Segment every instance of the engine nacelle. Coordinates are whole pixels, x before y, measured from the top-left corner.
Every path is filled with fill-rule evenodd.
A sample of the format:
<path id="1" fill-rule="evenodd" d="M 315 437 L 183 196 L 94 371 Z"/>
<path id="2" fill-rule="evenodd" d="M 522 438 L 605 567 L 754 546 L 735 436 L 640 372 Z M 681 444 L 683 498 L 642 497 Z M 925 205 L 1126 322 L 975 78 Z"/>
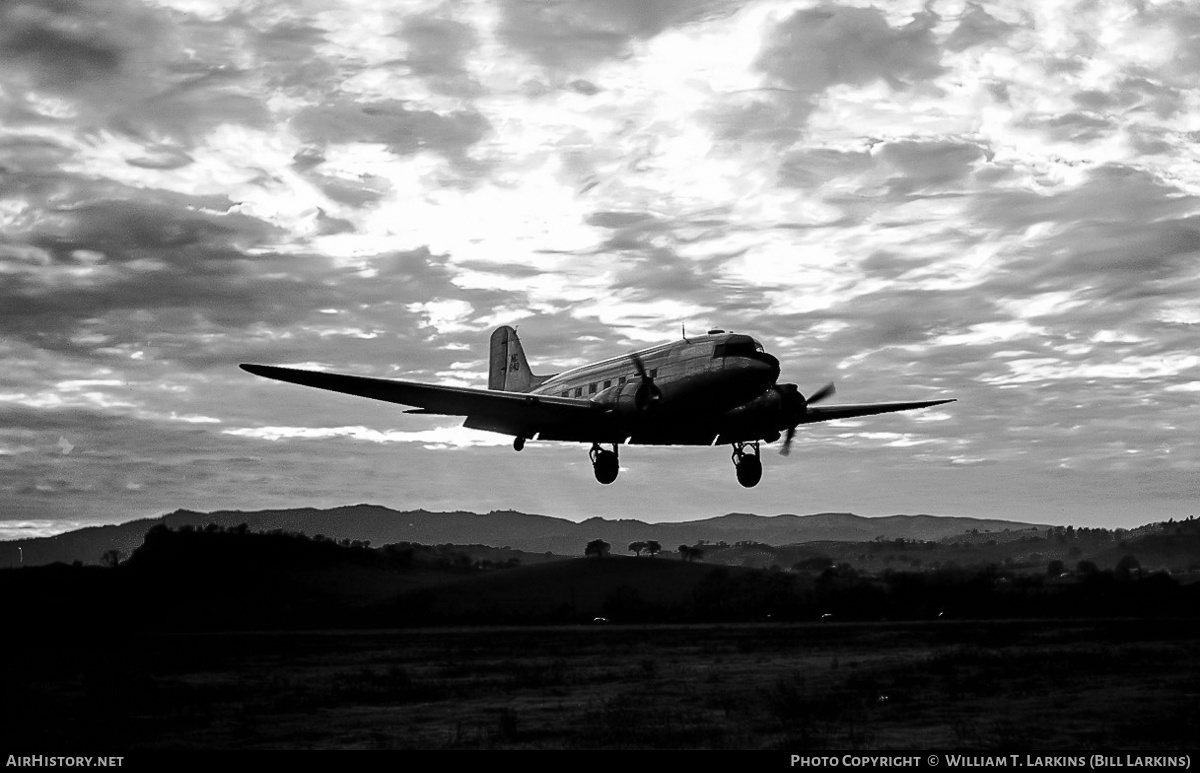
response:
<path id="1" fill-rule="evenodd" d="M 644 416 L 648 411 L 654 410 L 661 401 L 661 393 L 651 380 L 632 379 L 621 385 L 614 386 L 598 394 L 593 400 L 604 405 L 618 415 L 624 417 Z"/>
<path id="2" fill-rule="evenodd" d="M 746 403 L 724 414 L 732 425 L 766 436 L 794 425 L 802 420 L 807 408 L 806 401 L 793 384 L 780 384 L 768 390 Z"/>
<path id="3" fill-rule="evenodd" d="M 783 419 L 783 400 L 781 395 L 776 389 L 770 389 L 746 403 L 729 411 L 726 415 L 741 425 L 773 429 L 777 429 Z"/>

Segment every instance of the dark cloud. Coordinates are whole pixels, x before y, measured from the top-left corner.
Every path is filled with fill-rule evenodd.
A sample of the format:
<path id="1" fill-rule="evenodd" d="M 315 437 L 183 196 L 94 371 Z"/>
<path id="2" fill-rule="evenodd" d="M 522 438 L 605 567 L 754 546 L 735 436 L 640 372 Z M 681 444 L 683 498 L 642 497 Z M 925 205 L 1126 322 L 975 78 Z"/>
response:
<path id="1" fill-rule="evenodd" d="M 71 148 L 53 139 L 29 136 L 14 135 L 0 138 L 0 199 L 16 198 L 23 191 L 40 187 L 36 182 L 48 176 L 48 171 L 70 158 L 73 152 Z"/>
<path id="2" fill-rule="evenodd" d="M 498 36 L 502 42 L 524 52 L 549 69 L 570 71 L 586 69 L 604 60 L 625 56 L 632 41 L 650 39 L 671 27 L 698 20 L 736 6 L 720 0 L 556 0 L 550 3 L 539 0 L 505 0 Z"/>
<path id="3" fill-rule="evenodd" d="M 298 152 L 293 158 L 293 168 L 314 184 L 328 197 L 333 201 L 353 207 L 360 207 L 377 202 L 392 188 L 390 182 L 384 177 L 366 174 L 353 178 L 328 175 L 321 172 L 319 168 L 326 160 L 324 154 L 318 148 L 310 147 Z"/>
<path id="4" fill-rule="evenodd" d="M 1173 56 L 1163 69 L 1163 74 L 1183 84 L 1195 85 L 1200 77 L 1200 14 L 1194 6 L 1188 3 L 1176 2 L 1141 10 L 1140 17 L 1148 23 L 1162 22 L 1175 34 L 1177 46 Z"/>
<path id="5" fill-rule="evenodd" d="M 990 154 L 979 146 L 967 143 L 906 141 L 883 144 L 878 157 L 901 172 L 902 177 L 891 182 L 893 192 L 904 194 L 932 188 L 943 188 L 965 180 L 971 173 L 976 163 Z"/>
<path id="6" fill-rule="evenodd" d="M 720 291 L 710 275 L 695 261 L 680 257 L 667 248 L 653 248 L 629 262 L 617 271 L 616 282 L 620 287 L 633 288 L 630 293 L 631 298 L 650 301 L 658 299 L 671 298 L 708 305 Z"/>
<path id="7" fill-rule="evenodd" d="M 721 105 L 710 111 L 708 119 L 713 126 L 717 137 L 723 140 L 750 140 L 782 146 L 792 146 L 801 136 L 801 129 L 816 106 L 809 95 L 793 93 L 789 90 L 763 89 L 742 95 L 742 99 L 729 98 Z M 767 92 L 773 92 L 773 100 L 763 98 Z"/>
<path id="8" fill-rule="evenodd" d="M 577 79 L 568 83 L 568 87 L 575 92 L 588 96 L 592 96 L 602 91 L 599 87 L 589 81 L 581 79 Z"/>
<path id="9" fill-rule="evenodd" d="M 1129 141 L 1132 147 L 1141 155 L 1147 156 L 1158 155 L 1169 155 L 1175 151 L 1175 146 L 1168 141 L 1167 132 L 1160 130 L 1150 129 L 1140 130 L 1135 128 L 1128 131 Z"/>
<path id="10" fill-rule="evenodd" d="M 975 46 L 993 44 L 1003 40 L 1015 31 L 1015 27 L 990 15 L 977 3 L 970 3 L 966 11 L 961 17 L 958 24 L 946 39 L 945 46 L 949 51 L 961 51 Z"/>
<path id="11" fill-rule="evenodd" d="M 808 189 L 815 188 L 838 177 L 860 173 L 872 167 L 873 163 L 871 155 L 867 151 L 853 152 L 825 149 L 795 151 L 786 155 L 779 164 L 779 182 L 784 185 Z"/>
<path id="12" fill-rule="evenodd" d="M 170 84 L 111 115 L 108 125 L 136 138 L 161 132 L 190 143 L 196 143 L 206 134 L 221 125 L 231 123 L 260 127 L 267 125 L 270 114 L 260 92 L 256 73 L 222 64 L 172 69 Z"/>
<path id="13" fill-rule="evenodd" d="M 409 46 L 405 61 L 412 74 L 421 78 L 433 88 L 442 93 L 463 97 L 475 97 L 483 91 L 480 86 L 470 75 L 466 66 L 468 57 L 476 46 L 475 32 L 470 26 L 451 20 L 424 16 L 407 19 L 397 34 Z"/>
<path id="14" fill-rule="evenodd" d="M 884 250 L 878 250 L 873 252 L 859 263 L 859 268 L 873 278 L 895 280 L 916 267 L 925 266 L 925 256 L 916 257 L 899 254 Z"/>
<path id="15" fill-rule="evenodd" d="M 152 14 L 132 3 L 105 3 L 76 0 L 60 0 L 49 2 L 23 2 L 15 0 L 0 5 L 0 62 L 20 69 L 34 87 L 69 94 L 88 87 L 91 83 L 109 80 L 121 73 L 131 53 L 157 36 L 159 25 Z"/>
<path id="16" fill-rule="evenodd" d="M 189 144 L 216 126 L 229 122 L 263 126 L 268 116 L 257 74 L 233 65 L 234 48 L 223 44 L 240 34 L 234 27 L 207 23 L 180 23 L 180 17 L 130 0 L 56 0 L 36 3 L 19 1 L 0 4 L 0 83 L 8 87 L 7 101 L 0 106 L 7 123 L 43 125 L 67 124 L 86 129 L 106 128 L 149 143 L 165 135 Z M 75 112 L 69 120 L 45 113 L 31 97 L 30 89 L 67 100 Z"/>
<path id="17" fill-rule="evenodd" d="M 1118 223 L 1133 222 L 1147 222 L 1186 215 L 1196 208 L 1197 199 L 1164 182 L 1148 171 L 1117 164 L 1108 164 L 1089 171 L 1084 182 L 1075 187 L 1047 194 L 1016 190 L 992 190 L 979 192 L 973 211 L 982 222 L 1009 232 L 1022 231 L 1037 223 L 1050 222 L 1102 221 Z"/>
<path id="18" fill-rule="evenodd" d="M 1049 240 L 1046 251 L 1049 257 L 1028 259 L 1022 262 L 1039 281 L 1058 287 L 1076 287 L 1082 284 L 1090 286 L 1091 292 L 1106 298 L 1147 296 L 1152 303 L 1161 299 L 1164 290 L 1179 290 L 1179 284 L 1165 288 L 1152 284 L 1157 281 L 1190 276 L 1200 261 L 1200 218 L 1187 218 L 1155 223 L 1082 223 L 1071 228 L 1069 233 Z"/>
<path id="19" fill-rule="evenodd" d="M 844 348 L 848 354 L 884 347 L 927 343 L 929 339 L 939 335 L 961 333 L 973 325 L 998 319 L 998 312 L 992 299 L 981 299 L 973 289 L 953 291 L 938 291 L 919 289 L 888 288 L 882 291 L 855 296 L 852 301 L 808 316 L 815 321 L 833 321 L 846 323 L 846 328 L 832 336 L 831 343 L 834 348 Z"/>
<path id="20" fill-rule="evenodd" d="M 763 141 L 780 145 L 794 145 L 824 90 L 836 85 L 866 86 L 882 79 L 894 90 L 903 90 L 941 75 L 940 52 L 933 29 L 939 18 L 931 12 L 918 13 L 906 26 L 890 27 L 883 12 L 876 8 L 853 8 L 827 4 L 797 12 L 775 26 L 766 37 L 755 65 L 771 79 L 771 86 L 727 96 L 726 103 L 711 111 L 709 119 L 721 139 Z"/>
<path id="21" fill-rule="evenodd" d="M 127 159 L 126 163 L 132 166 L 149 169 L 168 170 L 180 168 L 194 162 L 194 158 L 177 147 L 165 146 L 148 147 L 146 154 L 140 157 Z"/>
<path id="22" fill-rule="evenodd" d="M 1162 119 L 1172 118 L 1187 106 L 1186 99 L 1183 93 L 1178 89 L 1163 83 L 1159 80 L 1156 73 L 1134 74 L 1117 84 L 1125 99 L 1137 99 L 1136 105 L 1133 109 L 1147 111 Z"/>
<path id="23" fill-rule="evenodd" d="M 255 68 L 267 88 L 279 89 L 293 96 L 316 100 L 326 99 L 336 92 L 344 76 L 336 65 L 317 51 L 326 41 L 325 31 L 308 23 L 297 21 L 287 21 L 261 30 L 254 26 L 252 18 L 242 18 L 236 13 L 238 33 L 252 44 L 255 56 Z M 213 24 L 205 34 L 212 36 L 219 46 L 233 20 L 224 20 L 218 24 Z"/>
<path id="24" fill-rule="evenodd" d="M 320 350 L 325 329 L 348 329 L 347 337 L 365 341 L 355 331 L 417 326 L 420 317 L 404 305 L 456 294 L 444 256 L 433 256 L 426 250 L 378 255 L 368 259 L 373 275 L 351 268 L 339 268 L 328 258 L 314 255 L 274 253 L 269 244 L 281 234 L 274 226 L 236 211 L 235 204 L 223 196 L 187 196 L 166 191 L 133 189 L 114 184 L 58 177 L 49 184 L 32 175 L 42 186 L 26 183 L 23 192 L 38 213 L 21 229 L 11 229 L 0 244 L 0 259 L 8 279 L 0 292 L 0 332 L 38 347 L 78 357 L 127 358 L 135 348 L 198 368 L 236 360 L 240 350 L 262 345 L 261 332 L 321 320 L 318 332 L 286 338 L 295 352 Z M 328 233 L 351 230 L 351 223 L 318 212 L 318 226 Z M 351 311 L 334 325 L 319 310 L 331 308 Z"/>
<path id="25" fill-rule="evenodd" d="M 852 8 L 828 4 L 799 11 L 778 25 L 769 36 L 757 61 L 758 66 L 782 84 L 802 94 L 815 95 L 836 84 L 865 85 L 884 79 L 893 89 L 903 89 L 914 83 L 932 79 L 941 73 L 940 54 L 932 29 L 938 18 L 931 13 L 919 13 L 908 25 L 896 28 L 889 26 L 882 11 L 875 8 Z"/>
<path id="26" fill-rule="evenodd" d="M 621 212 L 605 211 L 594 213 L 587 218 L 586 222 L 590 225 L 615 229 L 644 224 L 650 221 L 654 221 L 655 217 L 651 213 L 633 211 L 629 212 Z"/>
<path id="27" fill-rule="evenodd" d="M 1120 127 L 1113 121 L 1080 112 L 1074 112 L 1043 119 L 1030 120 L 1028 125 L 1043 130 L 1052 140 L 1062 142 L 1088 143 L 1100 140 L 1114 133 Z"/>
<path id="28" fill-rule="evenodd" d="M 293 126 L 304 140 L 322 145 L 333 142 L 365 142 L 382 144 L 397 155 L 410 155 L 426 150 L 438 153 L 452 161 L 465 162 L 468 150 L 491 130 L 488 121 L 480 113 L 468 110 L 441 114 L 433 111 L 409 109 L 407 102 L 388 100 L 361 103 L 343 99 L 331 103 L 302 108 L 293 119 Z"/>

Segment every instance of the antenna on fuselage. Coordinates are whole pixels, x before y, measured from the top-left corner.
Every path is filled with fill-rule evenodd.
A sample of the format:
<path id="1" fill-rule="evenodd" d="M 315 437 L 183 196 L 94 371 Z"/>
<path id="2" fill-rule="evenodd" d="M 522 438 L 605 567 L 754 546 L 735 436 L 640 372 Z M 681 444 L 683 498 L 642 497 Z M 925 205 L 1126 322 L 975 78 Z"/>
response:
<path id="1" fill-rule="evenodd" d="M 681 322 L 681 334 L 684 341 L 690 343 L 686 337 L 686 323 Z"/>

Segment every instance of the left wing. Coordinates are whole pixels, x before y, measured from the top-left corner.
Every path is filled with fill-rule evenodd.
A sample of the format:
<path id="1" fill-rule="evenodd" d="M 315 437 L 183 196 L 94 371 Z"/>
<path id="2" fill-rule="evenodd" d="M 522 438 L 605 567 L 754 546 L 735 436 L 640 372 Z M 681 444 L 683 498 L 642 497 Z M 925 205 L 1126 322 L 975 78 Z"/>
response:
<path id="1" fill-rule="evenodd" d="M 543 428 L 571 422 L 591 422 L 604 412 L 604 407 L 589 400 L 548 395 L 437 385 L 405 381 L 346 375 L 264 365 L 242 364 L 240 368 L 252 374 L 286 382 L 416 407 L 406 413 L 457 415 L 468 417 L 467 426 L 518 435 L 531 436 Z"/>
<path id="2" fill-rule="evenodd" d="M 952 402 L 956 399 L 943 399 L 927 401 L 878 403 L 834 405 L 830 406 L 809 406 L 804 416 L 799 423 L 811 423 L 891 412 L 923 408 Z"/>

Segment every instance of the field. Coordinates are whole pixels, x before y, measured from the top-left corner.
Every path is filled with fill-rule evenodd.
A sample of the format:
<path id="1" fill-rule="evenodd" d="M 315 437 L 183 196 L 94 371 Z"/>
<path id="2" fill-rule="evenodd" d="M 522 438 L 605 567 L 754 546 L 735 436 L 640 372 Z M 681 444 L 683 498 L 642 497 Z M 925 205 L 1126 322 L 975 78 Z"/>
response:
<path id="1" fill-rule="evenodd" d="M 10 655 L 3 665 L 5 734 L 22 747 L 56 753 L 204 748 L 231 749 L 625 749 L 696 748 L 732 749 L 1187 748 L 1200 736 L 1200 642 L 1194 621 L 1161 620 L 1039 621 L 632 626 L 610 625 L 307 632 L 127 633 L 96 629 L 76 636 L 7 633 Z"/>

